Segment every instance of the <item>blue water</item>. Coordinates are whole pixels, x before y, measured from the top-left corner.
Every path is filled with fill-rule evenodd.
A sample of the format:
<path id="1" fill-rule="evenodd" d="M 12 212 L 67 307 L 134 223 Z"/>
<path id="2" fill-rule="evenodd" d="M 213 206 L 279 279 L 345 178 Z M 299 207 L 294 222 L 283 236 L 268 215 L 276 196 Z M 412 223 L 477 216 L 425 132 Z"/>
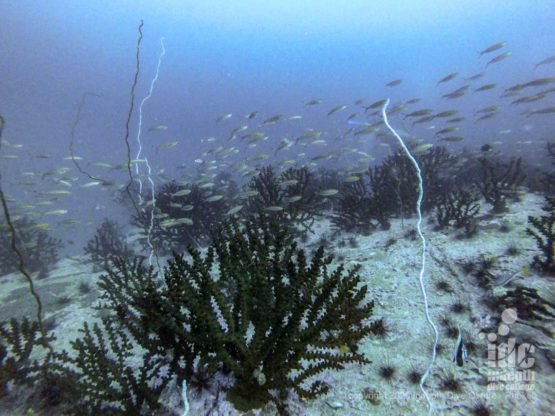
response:
<path id="1" fill-rule="evenodd" d="M 102 93 L 106 97 L 90 104 L 83 130 L 81 153 L 94 152 L 99 145 L 121 150 L 122 123 L 127 111 L 129 90 L 134 68 L 134 52 L 140 18 L 145 20 L 142 55 L 142 74 L 137 94 L 143 94 L 154 71 L 161 36 L 165 36 L 167 51 L 156 92 L 147 108 L 147 120 L 162 120 L 182 139 L 193 145 L 201 138 L 216 134 L 213 121 L 217 115 L 230 112 L 240 114 L 256 110 L 265 114 L 302 111 L 302 103 L 313 97 L 323 97 L 328 107 L 361 98 L 371 101 L 387 94 L 395 98 L 421 97 L 434 107 L 443 103 L 437 99 L 435 82 L 449 72 L 457 71 L 466 76 L 482 71 L 487 58 L 478 59 L 478 51 L 498 41 L 505 41 L 513 56 L 490 69 L 483 80 L 508 85 L 531 76 L 530 69 L 533 63 L 555 53 L 554 9 L 551 1 L 391 1 L 387 2 L 357 1 L 340 2 L 298 1 L 261 2 L 256 1 L 224 2 L 137 1 L 43 2 L 25 0 L 1 3 L 0 48 L 0 83 L 1 111 L 9 123 L 9 135 L 29 145 L 64 152 L 67 145 L 68 133 L 81 94 L 87 90 Z M 393 89 L 384 88 L 385 81 L 402 78 L 404 83 Z M 536 75 L 552 74 L 545 65 Z M 480 104 L 473 100 L 466 105 L 474 107 Z"/>

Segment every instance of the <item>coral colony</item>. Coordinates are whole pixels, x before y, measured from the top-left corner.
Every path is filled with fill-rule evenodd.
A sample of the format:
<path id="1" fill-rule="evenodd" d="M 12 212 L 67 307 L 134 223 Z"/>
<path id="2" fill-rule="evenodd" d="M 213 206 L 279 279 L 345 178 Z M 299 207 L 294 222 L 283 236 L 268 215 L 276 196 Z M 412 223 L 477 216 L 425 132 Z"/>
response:
<path id="1" fill-rule="evenodd" d="M 84 248 L 84 252 L 90 259 L 97 269 L 104 270 L 108 268 L 113 260 L 117 258 L 127 258 L 131 257 L 133 253 L 124 240 L 124 236 L 119 225 L 115 221 L 105 218 L 103 222 L 97 230 L 93 238 L 89 240 Z"/>

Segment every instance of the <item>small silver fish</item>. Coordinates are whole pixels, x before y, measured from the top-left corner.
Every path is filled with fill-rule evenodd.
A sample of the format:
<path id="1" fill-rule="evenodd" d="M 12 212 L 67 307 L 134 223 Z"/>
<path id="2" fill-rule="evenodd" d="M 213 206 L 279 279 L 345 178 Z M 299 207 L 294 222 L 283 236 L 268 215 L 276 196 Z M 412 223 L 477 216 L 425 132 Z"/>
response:
<path id="1" fill-rule="evenodd" d="M 447 75 L 439 80 L 436 85 L 447 82 L 455 78 L 458 74 L 458 72 L 454 72 Z"/>
<path id="2" fill-rule="evenodd" d="M 313 99 L 311 100 L 306 103 L 305 102 L 305 106 L 311 106 L 316 105 L 321 103 L 323 101 L 320 99 Z"/>
<path id="3" fill-rule="evenodd" d="M 553 55 L 539 62 L 534 66 L 534 70 L 538 68 L 539 66 L 548 64 L 553 63 L 555 62 L 555 55 Z"/>
<path id="4" fill-rule="evenodd" d="M 338 105 L 330 110 L 327 114 L 329 116 L 335 113 L 343 110 L 347 108 L 347 105 Z"/>
<path id="5" fill-rule="evenodd" d="M 513 54 L 510 52 L 506 52 L 494 57 L 494 58 L 487 62 L 486 67 L 487 67 L 491 64 L 497 63 L 507 58 Z"/>
<path id="6" fill-rule="evenodd" d="M 496 43 L 491 45 L 479 53 L 480 57 L 485 54 L 493 52 L 502 48 L 505 46 L 505 42 L 498 42 Z"/>
<path id="7" fill-rule="evenodd" d="M 149 132 L 156 131 L 161 131 L 168 130 L 168 126 L 163 124 L 158 124 L 153 126 L 148 129 Z"/>
<path id="8" fill-rule="evenodd" d="M 279 114 L 278 114 L 265 119 L 262 123 L 262 125 L 274 124 L 283 118 L 283 115 Z"/>
<path id="9" fill-rule="evenodd" d="M 386 84 L 386 86 L 391 87 L 397 86 L 397 85 L 401 84 L 402 80 L 400 79 L 396 79 L 392 81 L 391 81 Z"/>
<path id="10" fill-rule="evenodd" d="M 221 115 L 217 117 L 216 122 L 217 123 L 230 119 L 232 117 L 232 113 L 228 113 L 228 114 Z"/>

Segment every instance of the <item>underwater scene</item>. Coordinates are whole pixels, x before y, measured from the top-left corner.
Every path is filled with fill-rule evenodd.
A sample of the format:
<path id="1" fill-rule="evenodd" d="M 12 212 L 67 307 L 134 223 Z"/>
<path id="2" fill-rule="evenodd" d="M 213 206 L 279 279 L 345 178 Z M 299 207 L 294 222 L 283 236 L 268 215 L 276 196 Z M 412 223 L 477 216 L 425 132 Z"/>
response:
<path id="1" fill-rule="evenodd" d="M 184 416 L 551 415 L 555 406 L 555 10 L 552 0 L 234 1 L 121 0 L 55 1 L 19 0 L 0 3 L 0 415 L 139 415 Z"/>

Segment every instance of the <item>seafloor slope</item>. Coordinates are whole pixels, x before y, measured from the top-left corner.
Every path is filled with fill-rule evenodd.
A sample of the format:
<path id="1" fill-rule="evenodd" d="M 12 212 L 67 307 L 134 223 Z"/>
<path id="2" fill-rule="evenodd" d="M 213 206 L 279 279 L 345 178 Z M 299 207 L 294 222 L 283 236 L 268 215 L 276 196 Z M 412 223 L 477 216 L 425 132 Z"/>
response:
<path id="1" fill-rule="evenodd" d="M 536 289 L 541 297 L 551 302 L 555 299 L 553 280 L 528 269 L 532 257 L 537 251 L 533 240 L 526 234 L 527 216 L 540 214 L 543 200 L 539 195 L 526 194 L 520 202 L 512 204 L 509 212 L 501 217 L 482 218 L 478 235 L 470 239 L 457 239 L 454 231 L 435 231 L 424 220 L 424 232 L 429 243 L 425 279 L 432 318 L 440 331 L 440 337 L 437 361 L 426 384 L 438 414 L 467 416 L 476 405 L 485 404 L 493 415 L 549 415 L 555 405 L 554 387 L 553 342 L 554 321 L 548 317 L 533 319 L 517 317 L 516 322 L 499 320 L 503 311 L 492 299 L 520 286 Z M 427 415 L 427 407 L 416 382 L 411 381 L 411 372 L 421 373 L 429 364 L 434 336 L 425 319 L 422 294 L 418 282 L 422 244 L 414 232 L 415 218 L 393 221 L 391 230 L 375 232 L 368 236 L 345 234 L 334 237 L 328 221 L 320 221 L 307 246 L 312 247 L 324 242 L 335 254 L 336 261 L 349 265 L 360 264 L 372 298 L 376 301 L 375 316 L 385 318 L 386 326 L 383 336 L 365 339 L 360 348 L 373 363 L 365 366 L 352 365 L 342 372 L 328 372 L 321 377 L 332 386 L 329 394 L 314 401 L 290 403 L 295 415 Z M 69 349 L 69 342 L 77 337 L 84 321 L 94 321 L 99 312 L 92 307 L 98 295 L 94 283 L 100 274 L 92 272 L 84 257 L 63 259 L 48 278 L 35 282 L 44 304 L 47 321 L 54 325 L 57 336 L 56 347 Z M 11 316 L 35 316 L 35 308 L 24 281 L 17 274 L 0 278 L 0 313 L 4 320 Z M 487 355 L 496 344 L 487 340 L 494 335 L 520 346 L 533 345 L 533 349 L 523 349 L 518 361 L 532 364 L 526 373 L 519 363 L 499 369 L 500 362 Z M 0 403 L 2 415 L 28 414 L 27 391 L 23 389 Z M 469 348 L 468 361 L 460 368 L 452 360 L 459 328 Z M 495 259 L 488 271 L 497 287 L 481 287 L 477 274 L 488 258 Z M 192 400 L 192 415 L 206 414 L 209 397 Z M 512 376 L 527 374 L 532 381 L 495 381 L 501 371 Z M 168 409 L 179 411 L 179 391 L 166 393 Z M 222 402 L 212 415 L 237 415 L 228 403 Z M 270 404 L 266 409 L 251 414 L 277 414 Z"/>

